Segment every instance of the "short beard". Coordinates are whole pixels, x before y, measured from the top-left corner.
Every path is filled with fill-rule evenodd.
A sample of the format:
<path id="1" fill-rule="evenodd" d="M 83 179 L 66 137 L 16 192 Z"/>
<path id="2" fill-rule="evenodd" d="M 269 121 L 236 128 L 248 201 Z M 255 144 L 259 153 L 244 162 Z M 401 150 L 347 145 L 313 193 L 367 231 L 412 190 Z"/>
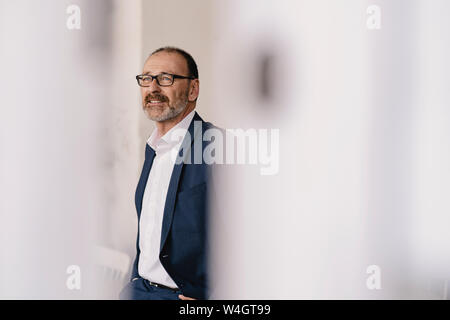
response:
<path id="1" fill-rule="evenodd" d="M 173 119 L 174 118 L 181 114 L 186 108 L 188 103 L 188 90 L 183 97 L 176 102 L 173 105 L 169 103 L 168 108 L 164 109 L 162 113 L 156 116 L 152 116 L 150 110 L 147 113 L 148 116 L 152 121 L 161 122 Z"/>
<path id="2" fill-rule="evenodd" d="M 180 101 L 174 106 L 173 106 L 169 104 L 169 107 L 165 109 L 162 113 L 157 116 L 152 116 L 149 111 L 147 113 L 148 117 L 152 120 L 158 122 L 160 122 L 172 119 L 176 117 L 184 111 L 187 105 L 187 102 Z"/>

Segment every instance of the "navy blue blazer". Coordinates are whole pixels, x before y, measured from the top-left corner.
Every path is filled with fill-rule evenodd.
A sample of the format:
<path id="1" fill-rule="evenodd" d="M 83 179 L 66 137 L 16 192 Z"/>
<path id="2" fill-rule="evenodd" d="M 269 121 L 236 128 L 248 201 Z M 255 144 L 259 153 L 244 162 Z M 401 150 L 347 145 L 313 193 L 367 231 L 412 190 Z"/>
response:
<path id="1" fill-rule="evenodd" d="M 214 126 L 210 123 L 204 122 L 196 112 L 189 127 L 190 137 L 186 135 L 184 142 L 190 144 L 192 152 L 188 155 L 191 159 L 191 164 L 185 163 L 175 164 L 170 181 L 163 216 L 159 258 L 163 266 L 185 296 L 201 299 L 207 299 L 208 292 L 207 259 L 207 230 L 208 202 L 207 195 L 210 166 L 204 163 L 194 164 L 194 121 L 201 121 L 201 132 L 196 132 L 196 145 L 197 151 L 201 144 L 202 153 L 207 144 L 202 138 L 204 131 Z M 136 245 L 137 252 L 132 271 L 132 278 L 139 277 L 138 266 L 140 253 L 139 244 L 139 224 L 144 192 L 155 155 L 154 150 L 146 143 L 145 160 L 135 195 L 135 202 L 138 218 L 138 231 Z"/>

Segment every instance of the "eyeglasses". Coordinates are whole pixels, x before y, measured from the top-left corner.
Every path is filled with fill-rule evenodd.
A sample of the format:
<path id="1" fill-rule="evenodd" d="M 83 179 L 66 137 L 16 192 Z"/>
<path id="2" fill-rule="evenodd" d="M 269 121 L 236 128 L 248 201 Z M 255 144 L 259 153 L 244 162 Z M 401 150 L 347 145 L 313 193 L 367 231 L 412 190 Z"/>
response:
<path id="1" fill-rule="evenodd" d="M 189 77 L 172 74 L 166 73 L 161 73 L 159 74 L 154 76 L 145 74 L 146 75 L 137 75 L 136 78 L 139 86 L 144 87 L 149 87 L 153 81 L 155 78 L 159 86 L 171 86 L 176 78 L 183 79 L 196 79 L 193 77 Z"/>

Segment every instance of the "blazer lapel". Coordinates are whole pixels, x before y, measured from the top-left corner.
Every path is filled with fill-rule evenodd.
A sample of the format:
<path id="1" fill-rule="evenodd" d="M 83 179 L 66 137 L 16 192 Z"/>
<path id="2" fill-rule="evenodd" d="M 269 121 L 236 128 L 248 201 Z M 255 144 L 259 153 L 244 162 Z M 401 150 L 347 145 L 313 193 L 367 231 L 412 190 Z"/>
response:
<path id="1" fill-rule="evenodd" d="M 184 165 L 184 161 L 179 164 L 175 164 L 170 181 L 166 199 L 163 217 L 161 236 L 160 247 L 160 252 L 164 245 L 168 235 L 171 226 L 176 199 L 179 182 L 181 173 Z M 192 149 L 192 145 L 196 135 L 201 133 L 202 130 L 197 130 L 201 132 L 194 132 L 195 127 L 194 125 L 195 121 L 201 121 L 203 127 L 203 121 L 196 111 L 193 118 L 188 130 L 189 134 L 190 135 L 185 137 L 182 145 L 189 145 L 189 150 L 184 150 L 183 158 L 189 157 L 191 152 L 190 153 L 190 149 Z M 181 154 L 181 149 L 179 154 Z"/>
<path id="2" fill-rule="evenodd" d="M 137 211 L 138 216 L 138 220 L 140 217 L 142 206 L 143 197 L 150 171 L 155 155 L 155 151 L 147 144 L 146 143 L 145 158 L 145 159 L 141 175 L 138 184 L 136 191 L 135 198 L 135 203 Z"/>

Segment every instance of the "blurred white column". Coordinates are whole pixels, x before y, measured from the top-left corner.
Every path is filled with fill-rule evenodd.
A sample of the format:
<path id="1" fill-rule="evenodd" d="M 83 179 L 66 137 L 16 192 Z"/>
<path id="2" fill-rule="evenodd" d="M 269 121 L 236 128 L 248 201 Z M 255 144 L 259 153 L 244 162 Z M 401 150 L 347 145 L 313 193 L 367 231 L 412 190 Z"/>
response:
<path id="1" fill-rule="evenodd" d="M 66 12 L 72 2 L 56 0 L 28 1 L 1 1 L 0 6 L 1 22 L 0 57 L 2 74 L 1 83 L 1 132 L 0 191 L 1 195 L 0 250 L 0 298 L 81 298 L 104 297 L 105 280 L 98 278 L 95 246 L 100 245 L 134 254 L 135 215 L 133 205 L 133 194 L 138 173 L 137 118 L 140 108 L 134 76 L 139 71 L 140 53 L 140 1 L 83 1 L 76 2 L 81 14 L 81 29 L 68 30 L 66 22 L 74 11 Z M 66 285 L 70 275 L 65 272 L 73 264 L 81 269 L 81 288 L 72 290 Z"/>
<path id="2" fill-rule="evenodd" d="M 417 60 L 415 54 L 417 47 L 417 9 L 418 1 L 383 1 L 366 1 L 367 7 L 374 5 L 378 8 L 381 20 L 380 29 L 367 29 L 367 45 L 369 49 L 369 93 L 367 97 L 370 108 L 370 118 L 369 137 L 367 146 L 368 158 L 366 231 L 365 236 L 368 242 L 368 261 L 381 269 L 381 290 L 370 290 L 369 298 L 409 298 L 414 296 L 414 280 L 411 261 L 412 186 L 413 162 L 412 147 L 414 143 L 413 136 L 414 82 L 417 76 Z"/>
<path id="3" fill-rule="evenodd" d="M 450 201 L 448 195 L 450 188 L 450 112 L 449 108 L 450 94 L 448 87 L 450 80 L 450 40 L 447 34 L 450 29 L 450 21 L 447 16 L 450 9 L 450 2 L 443 0 L 431 1 L 421 1 L 417 17 L 417 23 L 419 32 L 416 56 L 419 62 L 418 67 L 418 76 L 415 82 L 414 95 L 416 102 L 414 110 L 414 129 L 413 136 L 415 142 L 413 148 L 414 161 L 413 190 L 413 212 L 414 216 L 413 227 L 414 264 L 416 268 L 418 279 L 427 279 L 429 292 L 426 293 L 433 298 L 442 298 L 449 299 L 448 288 L 448 282 L 450 278 L 450 236 L 448 229 L 450 222 Z M 447 281 L 447 290 L 444 282 Z"/>
<path id="4" fill-rule="evenodd" d="M 212 295 L 217 298 L 295 299 L 304 298 L 360 298 L 366 295 L 367 240 L 364 236 L 367 216 L 368 141 L 370 124 L 369 112 L 368 61 L 365 3 L 350 1 L 236 1 L 220 1 L 216 8 L 218 36 L 215 48 L 215 107 L 228 128 L 275 128 L 280 130 L 279 173 L 272 176 L 261 176 L 258 166 L 238 166 L 218 182 L 219 188 L 211 234 L 213 238 L 211 269 L 216 290 Z"/>
<path id="5" fill-rule="evenodd" d="M 449 204 L 446 195 L 448 189 L 449 137 L 448 85 L 450 44 L 444 33 L 450 28 L 446 13 L 450 5 L 445 1 L 391 1 L 385 0 L 358 2 L 306 1 L 245 1 L 222 1 L 217 6 L 218 40 L 215 47 L 216 85 L 214 94 L 218 112 L 229 128 L 280 128 L 280 172 L 274 176 L 259 176 L 259 168 L 236 167 L 234 175 L 223 175 L 213 223 L 212 271 L 217 290 L 215 296 L 221 298 L 448 298 L 450 238 L 447 233 Z M 366 283 L 370 275 L 365 272 L 370 265 L 380 269 L 381 290 L 370 290 Z M 366 21 L 374 14 L 373 5 L 380 11 L 380 29 L 370 29 Z"/>

